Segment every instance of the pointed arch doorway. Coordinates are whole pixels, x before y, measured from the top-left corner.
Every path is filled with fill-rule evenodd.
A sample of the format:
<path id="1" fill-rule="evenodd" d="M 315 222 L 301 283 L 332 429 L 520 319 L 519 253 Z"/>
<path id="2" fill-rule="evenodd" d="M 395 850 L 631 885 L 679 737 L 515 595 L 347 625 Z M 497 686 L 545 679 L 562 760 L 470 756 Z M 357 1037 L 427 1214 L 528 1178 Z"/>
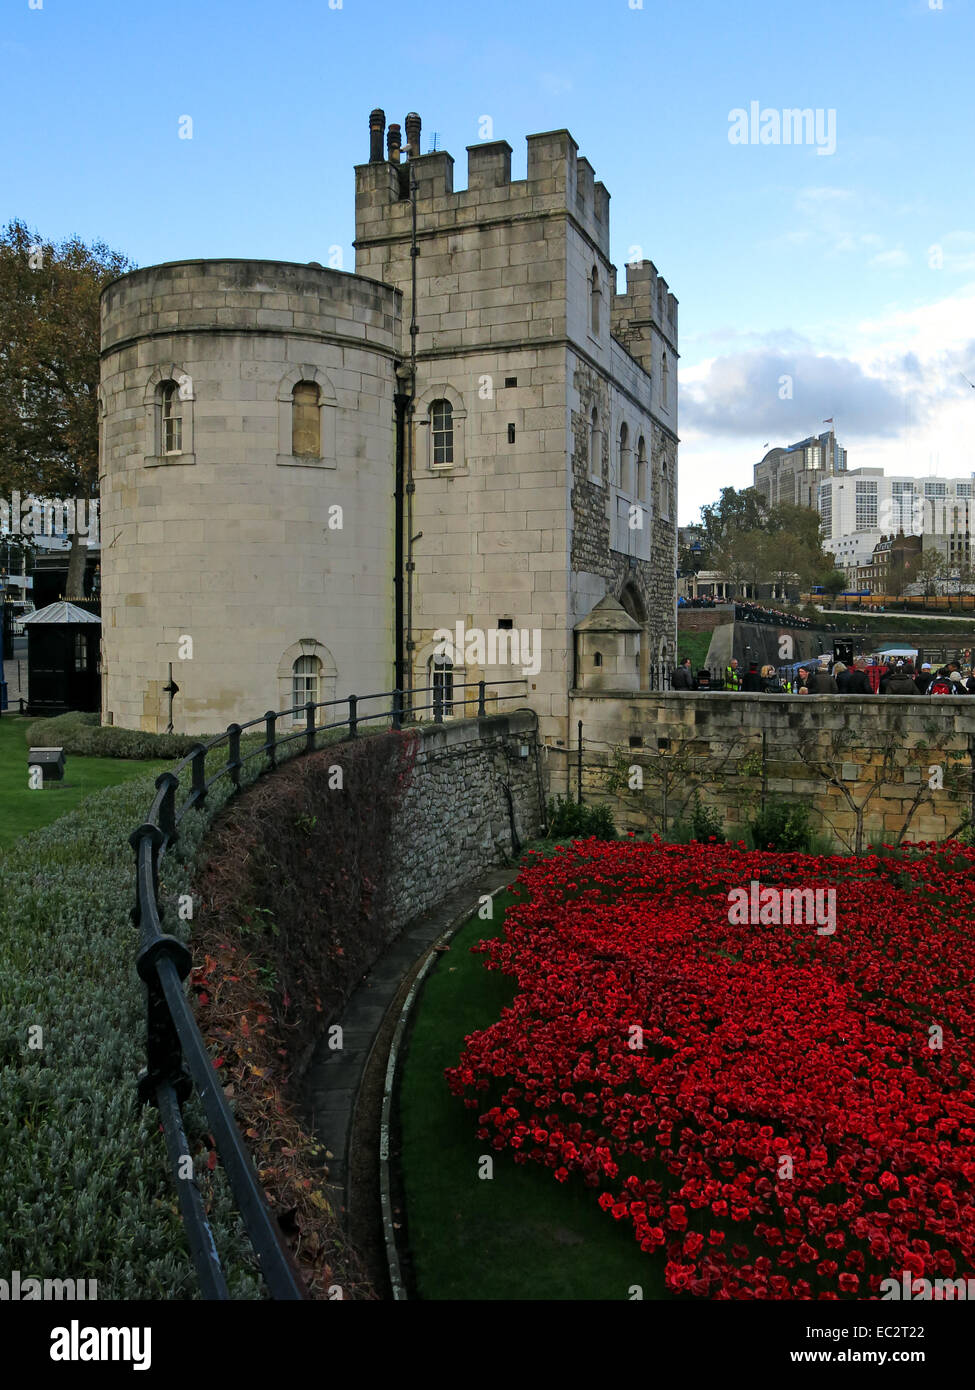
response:
<path id="1" fill-rule="evenodd" d="M 634 583 L 628 582 L 624 586 L 619 598 L 619 602 L 630 617 L 640 624 L 639 679 L 639 689 L 644 690 L 650 689 L 648 616 L 646 606 L 639 590 Z"/>

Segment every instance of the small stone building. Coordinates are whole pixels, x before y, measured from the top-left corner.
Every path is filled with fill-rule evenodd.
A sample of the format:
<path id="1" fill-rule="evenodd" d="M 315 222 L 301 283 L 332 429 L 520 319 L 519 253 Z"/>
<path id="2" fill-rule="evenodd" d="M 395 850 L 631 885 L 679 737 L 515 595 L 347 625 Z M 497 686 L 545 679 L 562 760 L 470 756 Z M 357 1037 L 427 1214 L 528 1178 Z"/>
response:
<path id="1" fill-rule="evenodd" d="M 581 691 L 637 691 L 640 687 L 640 662 L 641 626 L 610 594 L 599 601 L 588 615 L 575 625 L 575 687 Z"/>

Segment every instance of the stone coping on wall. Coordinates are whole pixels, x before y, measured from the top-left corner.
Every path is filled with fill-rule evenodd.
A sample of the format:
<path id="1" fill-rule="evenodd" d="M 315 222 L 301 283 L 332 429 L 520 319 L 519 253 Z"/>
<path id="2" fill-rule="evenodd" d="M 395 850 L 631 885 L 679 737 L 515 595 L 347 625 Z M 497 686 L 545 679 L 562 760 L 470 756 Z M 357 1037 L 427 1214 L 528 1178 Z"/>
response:
<path id="1" fill-rule="evenodd" d="M 569 692 L 570 700 L 664 701 L 687 702 L 715 702 L 722 699 L 737 702 L 780 703 L 788 701 L 803 705 L 811 701 L 841 702 L 845 706 L 859 703 L 936 709 L 945 701 L 951 701 L 952 707 L 970 702 L 975 715 L 975 697 L 970 695 L 958 696 L 951 695 L 921 696 L 873 694 L 869 696 L 852 694 L 769 694 L 752 692 L 711 690 L 703 691 L 596 690 L 572 688 Z"/>
<path id="2" fill-rule="evenodd" d="M 419 754 L 500 738 L 510 735 L 535 732 L 536 716 L 532 709 L 522 708 L 504 713 L 495 713 L 461 719 L 447 718 L 441 723 L 426 721 L 413 725 L 404 725 L 404 732 L 415 732 L 419 734 L 423 745 Z M 458 699 L 454 703 L 461 704 L 462 700 Z"/>

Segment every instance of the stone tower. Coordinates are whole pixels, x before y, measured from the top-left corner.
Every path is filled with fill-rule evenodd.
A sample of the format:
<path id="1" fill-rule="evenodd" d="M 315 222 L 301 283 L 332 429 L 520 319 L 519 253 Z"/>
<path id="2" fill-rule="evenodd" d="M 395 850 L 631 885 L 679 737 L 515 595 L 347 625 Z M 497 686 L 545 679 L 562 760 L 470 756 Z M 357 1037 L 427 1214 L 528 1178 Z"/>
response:
<path id="1" fill-rule="evenodd" d="M 207 733 L 296 703 L 388 691 L 393 683 L 393 559 L 394 357 L 399 348 L 399 295 L 394 289 L 319 266 L 251 260 L 208 260 L 170 263 L 136 270 L 113 282 L 103 291 L 100 448 L 102 523 L 103 721 L 154 732 L 167 729 L 169 663 L 179 690 L 172 709 L 175 732 Z"/>
<path id="2" fill-rule="evenodd" d="M 609 194 L 566 129 L 528 136 L 527 178 L 511 180 L 511 147 L 502 140 L 468 146 L 467 189 L 453 191 L 453 159 L 446 150 L 420 155 L 420 117 L 407 116 L 405 152 L 399 126 L 390 126 L 384 152 L 385 115 L 379 109 L 370 116 L 370 159 L 356 168 L 356 272 L 403 291 L 400 381 L 409 382 L 413 265 L 413 208 L 409 185 L 415 181 L 416 375 L 412 406 L 413 514 L 411 637 L 410 665 L 415 685 L 429 685 L 438 660 L 437 632 L 448 630 L 539 632 L 540 668 L 527 674 L 528 694 L 550 743 L 566 743 L 574 625 L 607 593 L 618 599 L 641 628 L 637 678 L 645 685 L 649 664 L 674 655 L 676 626 L 677 303 L 648 260 L 627 267 L 627 292 L 616 294 L 616 270 L 609 258 Z M 455 651 L 453 681 L 499 681 L 521 675 L 526 663 L 491 664 Z"/>

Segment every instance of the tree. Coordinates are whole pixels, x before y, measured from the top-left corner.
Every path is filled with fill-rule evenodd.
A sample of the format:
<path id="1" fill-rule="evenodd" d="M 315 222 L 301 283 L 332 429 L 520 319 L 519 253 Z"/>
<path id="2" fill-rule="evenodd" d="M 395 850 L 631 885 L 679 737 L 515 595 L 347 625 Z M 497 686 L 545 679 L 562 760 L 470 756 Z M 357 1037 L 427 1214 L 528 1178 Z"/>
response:
<path id="1" fill-rule="evenodd" d="M 20 220 L 14 220 L 0 234 L 0 487 L 5 495 L 15 491 L 49 499 L 92 499 L 97 493 L 100 320 L 99 297 L 104 285 L 133 266 L 127 258 L 98 241 L 89 247 L 77 236 L 61 243 L 44 242 Z M 66 597 L 75 597 L 83 592 L 85 550 L 76 527 L 71 539 Z"/>
<path id="2" fill-rule="evenodd" d="M 946 556 L 938 549 L 923 550 L 905 567 L 909 582 L 923 583 L 925 596 L 937 593 L 936 581 L 946 578 L 950 572 L 950 567 Z"/>
<path id="3" fill-rule="evenodd" d="M 847 584 L 847 575 L 842 571 L 834 568 L 826 572 L 819 581 L 826 593 L 834 597 L 845 589 Z"/>
<path id="4" fill-rule="evenodd" d="M 701 507 L 701 523 L 704 533 L 702 539 L 702 555 L 708 558 L 700 563 L 702 568 L 716 568 L 714 561 L 714 551 L 720 546 L 726 544 L 731 534 L 757 531 L 763 526 L 768 511 L 762 495 L 753 488 L 738 490 L 731 487 L 724 487 L 717 503 Z"/>

